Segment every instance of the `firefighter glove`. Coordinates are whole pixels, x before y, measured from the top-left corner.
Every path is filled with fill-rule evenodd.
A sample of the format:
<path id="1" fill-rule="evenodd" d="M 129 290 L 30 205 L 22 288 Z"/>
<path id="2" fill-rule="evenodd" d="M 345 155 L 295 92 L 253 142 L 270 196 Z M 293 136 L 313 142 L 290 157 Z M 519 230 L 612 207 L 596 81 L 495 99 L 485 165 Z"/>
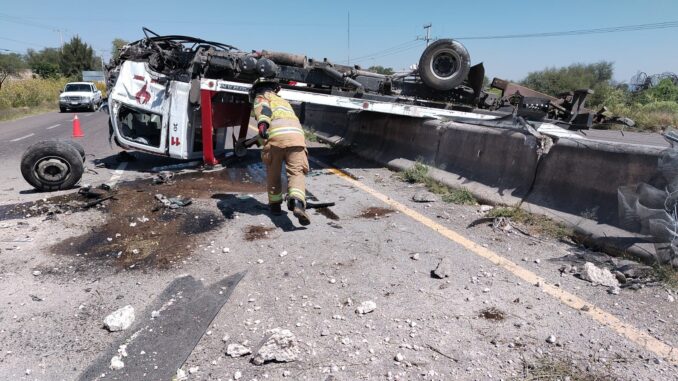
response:
<path id="1" fill-rule="evenodd" d="M 267 122 L 261 122 L 259 123 L 258 124 L 258 128 L 259 134 L 263 139 L 267 139 L 268 138 L 268 134 L 267 132 L 269 125 Z"/>

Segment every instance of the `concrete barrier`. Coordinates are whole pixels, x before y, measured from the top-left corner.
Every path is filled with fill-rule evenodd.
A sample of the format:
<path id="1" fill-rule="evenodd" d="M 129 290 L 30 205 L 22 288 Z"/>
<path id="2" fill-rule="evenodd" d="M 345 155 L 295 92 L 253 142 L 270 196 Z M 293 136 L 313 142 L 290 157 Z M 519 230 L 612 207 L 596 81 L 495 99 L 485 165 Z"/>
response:
<path id="1" fill-rule="evenodd" d="M 536 181 L 527 201 L 533 204 L 575 215 L 584 216 L 602 223 L 619 226 L 617 193 L 620 186 L 642 183 L 649 183 L 657 173 L 658 158 L 663 148 L 588 140 L 580 140 L 560 139 L 543 158 L 537 170 Z"/>
<path id="2" fill-rule="evenodd" d="M 617 190 L 621 186 L 650 182 L 657 173 L 658 158 L 663 148 L 588 140 L 556 139 L 549 152 L 539 159 L 537 153 L 537 139 L 532 135 L 516 130 L 482 127 L 472 125 L 362 112 L 351 112 L 318 106 L 306 109 L 306 119 L 321 137 L 330 136 L 334 141 L 349 145 L 354 152 L 363 157 L 398 170 L 409 168 L 418 158 L 433 167 L 429 174 L 435 179 L 453 187 L 465 187 L 481 200 L 508 205 L 520 204 L 527 209 L 562 221 L 575 228 L 588 244 L 596 243 L 607 251 L 630 253 L 650 263 L 654 257 L 643 237 L 619 229 Z"/>
<path id="3" fill-rule="evenodd" d="M 526 195 L 533 180 L 537 162 L 537 139 L 533 136 L 512 130 L 473 126 L 451 122 L 442 124 L 442 136 L 435 161 L 437 167 L 467 179 L 494 187 L 502 198 L 507 193 L 514 197 L 522 197 Z"/>

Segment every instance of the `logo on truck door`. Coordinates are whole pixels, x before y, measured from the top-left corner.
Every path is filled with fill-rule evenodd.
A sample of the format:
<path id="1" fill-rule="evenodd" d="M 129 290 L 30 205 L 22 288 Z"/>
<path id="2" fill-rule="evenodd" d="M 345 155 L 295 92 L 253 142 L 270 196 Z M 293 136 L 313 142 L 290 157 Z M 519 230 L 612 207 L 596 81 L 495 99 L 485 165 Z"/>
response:
<path id="1" fill-rule="evenodd" d="M 177 136 L 176 138 L 172 136 L 171 139 L 170 143 L 173 147 L 174 145 L 179 146 L 180 144 L 180 140 Z"/>
<path id="2" fill-rule="evenodd" d="M 139 104 L 146 104 L 150 101 L 151 95 L 147 90 L 147 82 L 145 82 L 143 86 L 135 95 L 135 98 Z"/>

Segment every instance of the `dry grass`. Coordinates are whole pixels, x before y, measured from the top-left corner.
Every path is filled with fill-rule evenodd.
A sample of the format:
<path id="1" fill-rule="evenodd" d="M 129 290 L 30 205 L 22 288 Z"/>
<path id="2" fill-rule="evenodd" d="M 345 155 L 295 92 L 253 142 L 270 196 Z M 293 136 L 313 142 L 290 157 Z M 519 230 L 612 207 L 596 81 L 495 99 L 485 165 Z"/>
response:
<path id="1" fill-rule="evenodd" d="M 579 367 L 571 360 L 567 361 L 561 359 L 544 357 L 530 361 L 523 360 L 523 366 L 522 375 L 515 380 L 538 381 L 552 381 L 556 380 L 585 381 L 609 381 L 618 380 L 618 378 L 610 376 L 607 372 L 602 372 L 588 371 Z"/>
<path id="2" fill-rule="evenodd" d="M 504 217 L 509 218 L 512 222 L 517 223 L 523 226 L 532 234 L 540 236 L 547 236 L 560 239 L 572 236 L 574 233 L 572 229 L 545 216 L 530 213 L 517 207 L 497 207 L 488 212 L 487 217 L 493 218 Z"/>
<path id="3" fill-rule="evenodd" d="M 425 185 L 430 192 L 440 195 L 443 201 L 456 204 L 465 205 L 474 205 L 478 203 L 472 193 L 467 188 L 452 188 L 433 179 L 428 175 L 429 167 L 418 160 L 413 166 L 401 172 L 399 175 L 402 180 L 411 183 L 420 183 Z"/>
<path id="4" fill-rule="evenodd" d="M 0 120 L 14 119 L 23 116 L 45 111 L 53 110 L 57 109 L 58 103 L 59 92 L 69 80 L 63 79 L 38 79 L 16 80 L 5 82 L 0 90 Z"/>

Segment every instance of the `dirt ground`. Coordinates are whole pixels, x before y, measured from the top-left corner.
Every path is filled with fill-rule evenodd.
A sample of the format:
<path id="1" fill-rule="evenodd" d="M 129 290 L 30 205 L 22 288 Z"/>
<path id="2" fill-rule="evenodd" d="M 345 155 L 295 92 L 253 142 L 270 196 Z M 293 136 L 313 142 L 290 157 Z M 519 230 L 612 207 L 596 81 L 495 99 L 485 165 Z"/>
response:
<path id="1" fill-rule="evenodd" d="M 308 190 L 320 202 L 336 202 L 335 206 L 311 211 L 312 225 L 302 228 L 290 213 L 275 218 L 267 213 L 263 170 L 255 158 L 222 171 L 176 175 L 168 182 L 154 185 L 150 173 L 146 179 L 124 182 L 91 198 L 74 193 L 52 200 L 0 206 L 0 284 L 4 308 L 0 309 L 0 380 L 75 380 L 100 355 L 133 332 L 110 332 L 103 328 L 103 318 L 124 305 L 134 306 L 137 322 L 152 321 L 148 308 L 174 279 L 189 274 L 207 286 L 237 272 L 247 272 L 181 367 L 189 380 L 453 380 L 678 380 L 676 364 L 632 340 L 629 336 L 590 317 L 589 309 L 604 311 L 669 346 L 678 346 L 676 290 L 651 278 L 613 294 L 562 269 L 590 262 L 609 268 L 623 260 L 592 252 L 570 241 L 493 228 L 490 223 L 471 224 L 485 215 L 478 205 L 457 205 L 443 202 L 415 203 L 411 197 L 423 188 L 403 183 L 393 172 L 348 156 L 324 157 L 369 188 L 545 279 L 546 284 L 531 285 L 427 225 L 317 165 L 308 175 Z M 234 358 L 225 353 L 228 345 L 239 343 L 254 351 L 272 328 L 289 329 L 299 351 L 296 361 L 252 364 L 252 354 Z M 586 310 L 574 309 L 543 291 L 552 285 L 588 301 Z M 431 276 L 443 258 L 448 266 L 446 278 Z M 368 300 L 377 307 L 364 315 L 355 311 Z M 113 197 L 85 209 L 81 205 L 103 197 Z M 169 203 L 191 200 L 191 204 L 171 208 L 158 195 Z M 104 380 L 115 376 L 115 370 L 107 370 Z M 144 351 L 152 353 L 153 340 Z"/>

